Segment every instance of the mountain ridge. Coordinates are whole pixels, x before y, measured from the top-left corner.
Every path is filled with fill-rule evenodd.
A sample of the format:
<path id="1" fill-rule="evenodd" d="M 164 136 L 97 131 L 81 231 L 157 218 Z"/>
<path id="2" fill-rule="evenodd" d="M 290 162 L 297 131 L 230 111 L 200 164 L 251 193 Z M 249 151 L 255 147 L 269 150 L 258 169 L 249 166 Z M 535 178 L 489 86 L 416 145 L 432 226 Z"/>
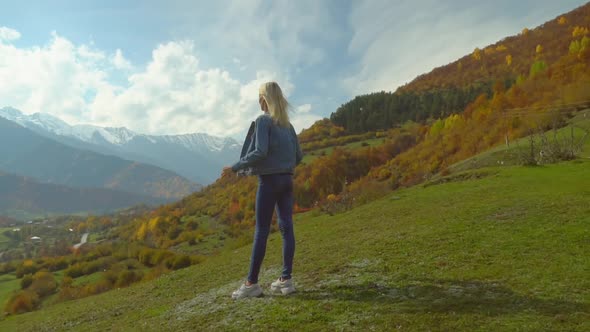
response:
<path id="1" fill-rule="evenodd" d="M 151 165 L 100 154 L 90 151 L 77 149 L 40 135 L 29 129 L 23 127 L 16 123 L 0 117 L 0 152 L 4 158 L 0 162 L 0 169 L 12 173 L 35 178 L 37 181 L 81 188 L 103 188 L 119 190 L 147 196 L 166 198 L 180 198 L 201 188 L 199 185 L 168 170 Z"/>
<path id="2" fill-rule="evenodd" d="M 213 182 L 220 174 L 222 167 L 229 164 L 238 158 L 240 146 L 233 138 L 213 136 L 203 133 L 193 133 L 177 135 L 150 135 L 138 133 L 124 127 L 103 127 L 91 125 L 71 125 L 52 115 L 44 113 L 36 113 L 27 115 L 12 107 L 0 108 L 0 117 L 7 119 L 46 137 L 53 139 L 70 146 L 150 164 L 171 170 L 197 183 L 206 184 Z"/>

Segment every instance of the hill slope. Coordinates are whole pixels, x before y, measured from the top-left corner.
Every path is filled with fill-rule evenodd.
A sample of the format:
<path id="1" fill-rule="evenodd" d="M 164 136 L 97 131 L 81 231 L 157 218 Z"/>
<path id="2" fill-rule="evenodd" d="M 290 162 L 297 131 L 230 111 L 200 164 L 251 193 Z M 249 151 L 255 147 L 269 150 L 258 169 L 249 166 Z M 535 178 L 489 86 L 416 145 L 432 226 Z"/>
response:
<path id="1" fill-rule="evenodd" d="M 379 92 L 358 96 L 339 107 L 330 117 L 334 123 L 352 133 L 361 133 L 372 130 L 380 130 L 400 125 L 407 121 L 425 122 L 429 119 L 435 119 L 463 112 L 480 96 L 492 97 L 549 68 L 545 73 L 545 83 L 538 82 L 537 90 L 548 88 L 551 81 L 560 85 L 560 89 L 567 88 L 568 83 L 585 79 L 576 75 L 580 72 L 588 72 L 587 64 L 590 59 L 590 36 L 587 31 L 590 26 L 590 2 L 555 19 L 549 21 L 530 31 L 525 30 L 519 35 L 508 37 L 481 50 L 477 49 L 473 52 L 451 63 L 419 76 L 406 85 L 399 88 L 394 92 Z M 495 108 L 502 109 L 519 108 L 530 105 L 529 101 L 542 101 L 545 106 L 553 102 L 566 103 L 583 100 L 584 93 L 567 93 L 543 99 L 533 97 L 528 93 L 519 94 L 517 89 L 512 89 L 513 97 L 509 103 L 497 103 Z"/>
<path id="2" fill-rule="evenodd" d="M 486 330 L 558 330 L 581 331 L 590 329 L 590 283 L 586 273 L 590 267 L 588 242 L 590 219 L 590 161 L 583 160 L 542 167 L 488 168 L 464 177 L 465 181 L 400 190 L 382 199 L 336 216 L 297 215 L 296 220 L 297 248 L 294 278 L 300 291 L 289 298 L 273 296 L 234 302 L 228 296 L 246 275 L 251 246 L 228 251 L 197 266 L 178 271 L 150 282 L 73 302 L 58 304 L 39 311 L 8 318 L 0 322 L 0 329 L 25 331 L 46 330 L 183 330 L 207 329 L 240 331 L 247 329 L 286 330 Z M 280 235 L 271 235 L 261 278 L 266 287 L 280 272 Z"/>
<path id="3" fill-rule="evenodd" d="M 483 82 L 511 80 L 515 80 L 518 75 L 527 75 L 532 64 L 539 59 L 549 63 L 553 63 L 569 50 L 571 42 L 584 34 L 577 34 L 573 31 L 578 27 L 588 27 L 590 23 L 590 2 L 586 4 L 545 23 L 533 29 L 524 28 L 521 33 L 503 39 L 482 49 L 476 49 L 470 54 L 448 64 L 434 69 L 430 72 L 419 76 L 406 85 L 399 88 L 399 92 L 417 92 L 452 87 L 464 87 L 475 82 Z"/>
<path id="4" fill-rule="evenodd" d="M 114 190 L 98 188 L 71 188 L 60 185 L 39 183 L 33 179 L 0 172 L 0 215 L 23 218 L 28 215 L 44 214 L 67 214 L 83 212 L 103 213 L 143 203 L 152 205 L 164 203 L 165 200 L 147 196 L 143 196 Z"/>
<path id="5" fill-rule="evenodd" d="M 163 198 L 179 198 L 199 189 L 198 185 L 170 171 L 153 166 L 130 161 L 115 157 L 103 155 L 88 151 L 75 149 L 39 135 L 13 122 L 0 117 L 0 169 L 12 173 L 35 178 L 39 181 L 64 185 L 74 187 L 93 187 L 113 189 L 130 192 L 142 195 Z"/>

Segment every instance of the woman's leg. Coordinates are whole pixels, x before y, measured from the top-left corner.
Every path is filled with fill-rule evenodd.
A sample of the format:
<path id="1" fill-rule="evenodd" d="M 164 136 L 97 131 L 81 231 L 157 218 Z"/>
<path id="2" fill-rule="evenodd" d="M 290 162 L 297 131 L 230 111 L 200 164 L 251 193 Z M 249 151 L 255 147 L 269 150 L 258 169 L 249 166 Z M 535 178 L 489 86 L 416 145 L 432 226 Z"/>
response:
<path id="1" fill-rule="evenodd" d="M 251 283 L 257 283 L 261 265 L 265 255 L 267 240 L 269 234 L 272 217 L 276 201 L 275 178 L 272 176 L 259 176 L 259 184 L 256 196 L 256 206 L 255 204 L 256 221 L 254 241 L 250 264 L 250 268 L 248 276 L 248 281 Z"/>
<path id="2" fill-rule="evenodd" d="M 277 205 L 277 212 L 279 220 L 279 228 L 281 232 L 283 240 L 283 268 L 281 277 L 284 279 L 291 279 L 292 267 L 295 249 L 295 242 L 292 218 L 294 197 L 293 196 L 293 188 L 292 177 L 289 175 L 282 175 L 282 189 L 278 196 Z"/>

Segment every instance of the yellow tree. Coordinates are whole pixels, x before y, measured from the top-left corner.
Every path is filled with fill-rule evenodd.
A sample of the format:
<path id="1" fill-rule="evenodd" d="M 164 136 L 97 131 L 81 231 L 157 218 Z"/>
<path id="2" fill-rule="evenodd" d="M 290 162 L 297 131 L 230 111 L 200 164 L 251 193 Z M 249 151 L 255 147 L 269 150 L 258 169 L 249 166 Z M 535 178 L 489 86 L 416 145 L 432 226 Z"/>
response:
<path id="1" fill-rule="evenodd" d="M 496 51 L 500 52 L 508 50 L 506 49 L 508 48 L 504 45 L 500 45 L 496 47 Z"/>
<path id="2" fill-rule="evenodd" d="M 481 60 L 481 50 L 479 48 L 475 48 L 475 49 L 472 54 L 472 57 L 476 60 Z"/>
<path id="3" fill-rule="evenodd" d="M 575 37 L 582 36 L 586 35 L 590 33 L 589 29 L 587 27 L 575 26 L 572 32 L 572 36 Z"/>

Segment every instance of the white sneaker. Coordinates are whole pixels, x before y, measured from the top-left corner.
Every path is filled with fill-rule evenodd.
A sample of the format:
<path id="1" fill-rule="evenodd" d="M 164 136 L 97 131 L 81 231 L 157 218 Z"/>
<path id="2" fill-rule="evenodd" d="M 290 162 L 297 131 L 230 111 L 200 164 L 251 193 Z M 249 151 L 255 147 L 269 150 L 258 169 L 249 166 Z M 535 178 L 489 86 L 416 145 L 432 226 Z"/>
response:
<path id="1" fill-rule="evenodd" d="M 261 296 L 263 292 L 261 287 L 257 284 L 253 284 L 249 286 L 242 284 L 239 289 L 233 292 L 232 294 L 232 298 L 235 299 L 239 299 L 249 297 L 257 297 Z"/>
<path id="2" fill-rule="evenodd" d="M 280 278 L 275 281 L 275 282 L 271 283 L 271 291 L 276 293 L 280 292 L 284 295 L 287 295 L 291 293 L 295 292 L 295 288 L 292 279 L 283 280 L 282 282 Z"/>

